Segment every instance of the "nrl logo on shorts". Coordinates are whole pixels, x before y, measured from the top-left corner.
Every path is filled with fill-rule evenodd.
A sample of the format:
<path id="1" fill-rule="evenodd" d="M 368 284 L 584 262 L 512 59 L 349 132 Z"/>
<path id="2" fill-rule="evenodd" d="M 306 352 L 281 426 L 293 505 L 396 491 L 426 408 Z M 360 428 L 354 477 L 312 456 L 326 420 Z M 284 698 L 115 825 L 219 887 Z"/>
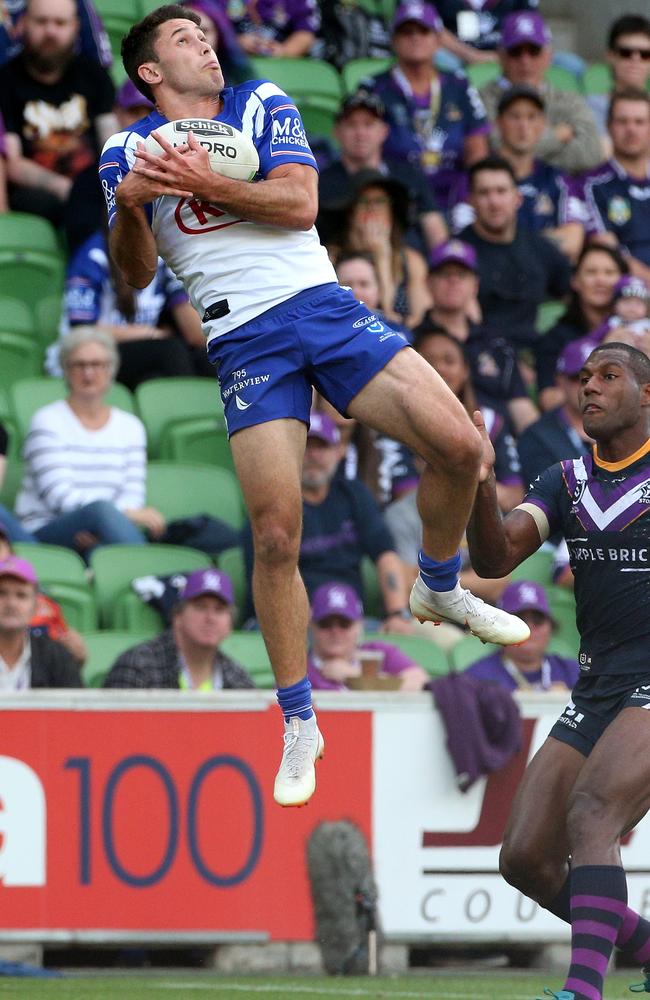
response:
<path id="1" fill-rule="evenodd" d="M 188 132 L 192 131 L 195 135 L 201 135 L 210 136 L 217 135 L 234 136 L 234 131 L 232 127 L 221 122 L 215 121 L 210 122 L 203 119 L 199 121 L 190 119 L 182 119 L 175 122 L 175 128 L 177 132 Z"/>

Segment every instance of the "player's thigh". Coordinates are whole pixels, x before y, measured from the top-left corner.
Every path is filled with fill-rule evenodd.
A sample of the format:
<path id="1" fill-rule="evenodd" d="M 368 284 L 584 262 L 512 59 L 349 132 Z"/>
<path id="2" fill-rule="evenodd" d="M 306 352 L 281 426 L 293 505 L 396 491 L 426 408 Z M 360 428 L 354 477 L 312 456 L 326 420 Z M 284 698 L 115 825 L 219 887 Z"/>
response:
<path id="1" fill-rule="evenodd" d="M 546 864 L 563 863 L 568 856 L 568 843 L 565 819 L 567 803 L 578 776 L 585 765 L 586 758 L 572 746 L 549 737 L 530 762 L 515 796 L 503 839 L 503 855 L 506 863 L 521 864 L 528 859 L 531 864 L 543 860 Z"/>
<path id="2" fill-rule="evenodd" d="M 622 710 L 606 729 L 596 744 L 575 786 L 573 795 L 577 802 L 581 797 L 599 810 L 599 815 L 608 815 L 610 827 L 618 828 L 619 834 L 632 827 L 650 809 L 650 712 L 640 707 L 627 707 Z"/>
<path id="3" fill-rule="evenodd" d="M 246 505 L 254 527 L 259 519 L 272 517 L 284 523 L 296 522 L 300 525 L 302 508 L 301 489 L 301 473 L 307 430 L 305 423 L 296 419 L 284 418 L 269 421 L 247 427 L 233 433 L 230 442 L 234 462 Z"/>
<path id="4" fill-rule="evenodd" d="M 348 413 L 360 421 L 389 436 L 400 440 L 427 460 L 462 450 L 466 440 L 475 438 L 478 448 L 478 437 L 464 408 L 435 370 L 413 349 L 405 349 L 398 352 L 357 394 L 348 404 Z"/>

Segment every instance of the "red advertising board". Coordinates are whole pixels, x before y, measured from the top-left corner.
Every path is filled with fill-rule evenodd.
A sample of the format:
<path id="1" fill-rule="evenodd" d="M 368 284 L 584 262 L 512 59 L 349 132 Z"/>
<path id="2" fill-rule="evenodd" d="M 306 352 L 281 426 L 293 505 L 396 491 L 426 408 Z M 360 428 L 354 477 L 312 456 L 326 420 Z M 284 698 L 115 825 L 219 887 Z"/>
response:
<path id="1" fill-rule="evenodd" d="M 313 938 L 312 911 L 306 867 L 306 844 L 313 829 L 321 822 L 350 818 L 371 841 L 371 712 L 364 711 L 327 712 L 322 718 L 327 753 L 318 770 L 318 792 L 306 809 L 283 810 L 272 801 L 272 785 L 281 750 L 278 708 L 256 711 L 98 710 L 38 708 L 13 711 L 4 707 L 1 714 L 0 761 L 0 930 L 77 930 L 193 932 L 261 932 L 281 941 Z"/>

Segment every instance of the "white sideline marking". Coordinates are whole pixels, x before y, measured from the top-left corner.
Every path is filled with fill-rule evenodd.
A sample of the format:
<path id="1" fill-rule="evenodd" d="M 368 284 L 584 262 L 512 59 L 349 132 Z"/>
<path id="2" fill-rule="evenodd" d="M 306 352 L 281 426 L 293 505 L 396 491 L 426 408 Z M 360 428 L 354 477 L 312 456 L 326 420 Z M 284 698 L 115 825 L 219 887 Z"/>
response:
<path id="1" fill-rule="evenodd" d="M 339 988 L 313 987 L 284 984 L 232 984 L 213 982 L 215 983 L 195 983 L 167 983 L 151 984 L 151 988 L 160 989 L 193 990 L 212 990 L 218 992 L 232 992 L 267 993 L 280 992 L 284 994 L 294 993 L 316 995 L 362 997 L 378 997 L 377 987 L 359 988 Z M 431 987 L 420 992 L 404 991 L 381 990 L 381 994 L 388 1000 L 394 997 L 401 998 L 414 998 L 434 1000 L 477 1000 L 475 992 L 432 992 Z M 502 1000 L 529 1000 L 520 995 L 512 994 Z"/>

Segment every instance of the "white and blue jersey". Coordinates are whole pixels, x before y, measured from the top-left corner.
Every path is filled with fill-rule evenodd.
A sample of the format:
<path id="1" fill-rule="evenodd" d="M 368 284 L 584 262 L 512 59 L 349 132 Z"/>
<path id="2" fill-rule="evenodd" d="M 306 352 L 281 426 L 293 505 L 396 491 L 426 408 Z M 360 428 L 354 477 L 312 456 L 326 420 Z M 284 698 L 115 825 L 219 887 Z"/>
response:
<path id="1" fill-rule="evenodd" d="M 209 343 L 307 289 L 336 281 L 335 273 L 314 226 L 309 231 L 294 231 L 237 218 L 212 203 L 163 195 L 144 207 L 161 256 L 181 281 L 200 317 L 217 301 L 227 300 L 228 312 L 203 326 Z M 275 168 L 286 163 L 304 163 L 317 169 L 298 110 L 292 100 L 275 84 L 258 79 L 221 92 L 223 107 L 216 119 L 235 127 L 253 140 L 260 159 L 259 177 L 263 179 Z M 115 189 L 134 164 L 136 145 L 168 120 L 156 111 L 108 139 L 102 153 L 99 170 L 111 227 L 117 214 Z"/>

